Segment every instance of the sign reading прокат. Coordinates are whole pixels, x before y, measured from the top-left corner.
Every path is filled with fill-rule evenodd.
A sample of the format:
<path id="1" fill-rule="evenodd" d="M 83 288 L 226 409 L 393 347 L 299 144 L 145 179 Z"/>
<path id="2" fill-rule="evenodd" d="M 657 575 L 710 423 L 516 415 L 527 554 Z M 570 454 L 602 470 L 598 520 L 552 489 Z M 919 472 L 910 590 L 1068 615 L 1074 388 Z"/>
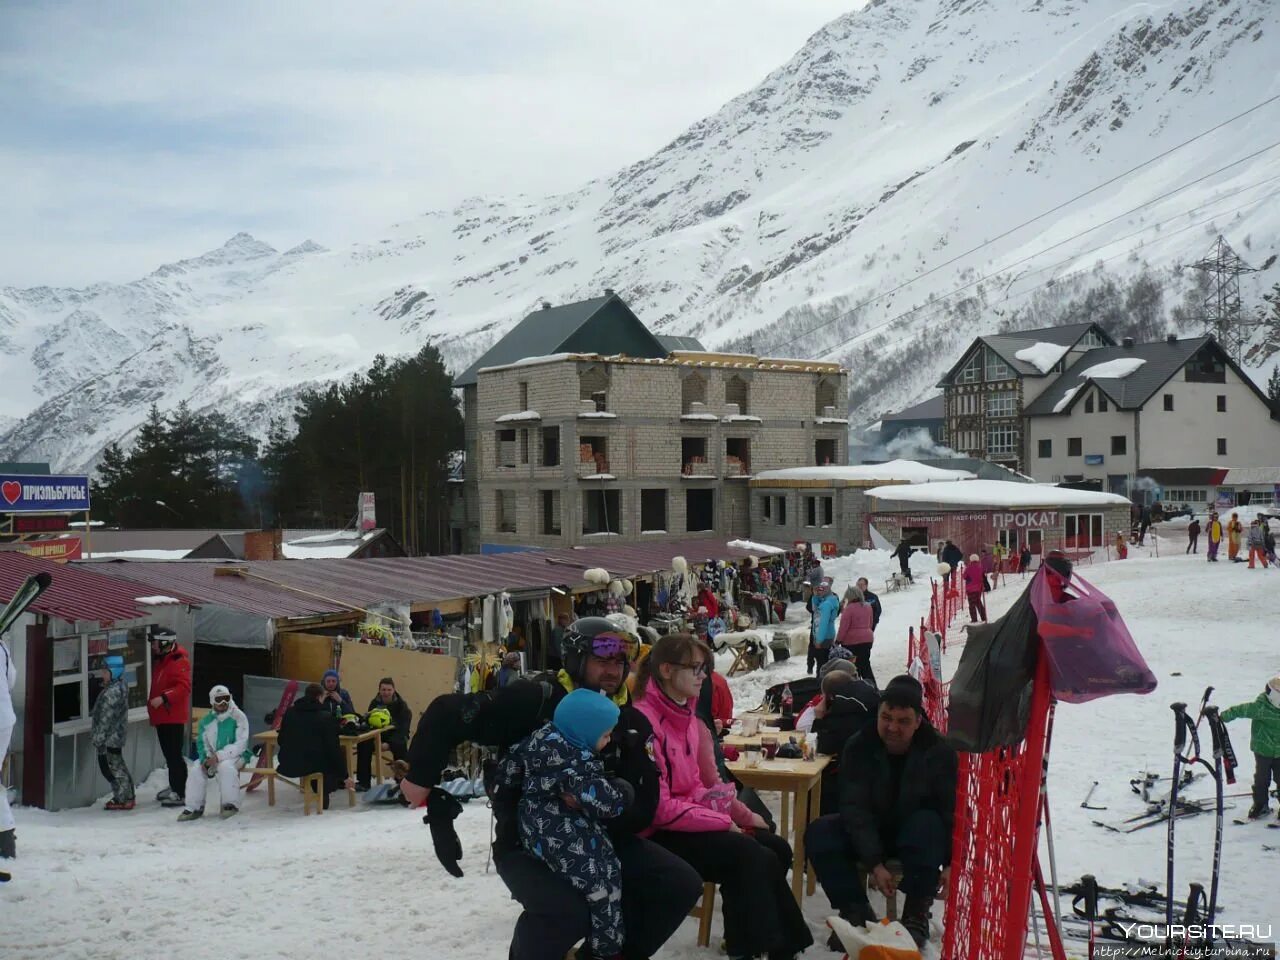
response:
<path id="1" fill-rule="evenodd" d="M 90 507 L 89 482 L 86 476 L 0 474 L 0 513 L 75 512 L 88 511 Z"/>

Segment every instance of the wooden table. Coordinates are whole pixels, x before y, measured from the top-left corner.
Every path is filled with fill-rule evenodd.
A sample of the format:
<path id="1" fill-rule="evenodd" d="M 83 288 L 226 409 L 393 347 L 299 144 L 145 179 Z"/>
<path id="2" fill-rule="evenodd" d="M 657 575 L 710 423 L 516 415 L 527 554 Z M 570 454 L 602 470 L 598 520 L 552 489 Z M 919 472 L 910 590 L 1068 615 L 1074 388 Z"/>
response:
<path id="1" fill-rule="evenodd" d="M 821 804 L 822 773 L 831 760 L 827 756 L 818 756 L 813 761 L 795 760 L 760 760 L 758 767 L 748 767 L 743 759 L 725 764 L 742 784 L 760 791 L 780 792 L 782 797 L 780 835 L 786 838 L 792 833 L 793 859 L 792 886 L 797 902 L 802 902 L 805 887 L 806 867 L 804 832 L 808 824 L 820 814 Z M 789 821 L 789 807 L 793 802 L 794 812 Z"/>
<path id="2" fill-rule="evenodd" d="M 339 736 L 339 741 L 344 751 L 348 779 L 354 779 L 356 775 L 357 761 L 357 748 L 359 744 L 370 740 L 374 741 L 374 775 L 378 784 L 384 781 L 381 761 L 382 747 L 382 735 L 395 729 L 392 724 L 385 727 L 371 729 L 358 734 Z M 268 730 L 255 735 L 253 739 L 263 742 L 266 755 L 266 767 L 274 770 L 275 763 L 274 758 L 279 736 L 278 731 Z M 347 788 L 350 806 L 356 806 L 356 792 L 353 786 Z"/>

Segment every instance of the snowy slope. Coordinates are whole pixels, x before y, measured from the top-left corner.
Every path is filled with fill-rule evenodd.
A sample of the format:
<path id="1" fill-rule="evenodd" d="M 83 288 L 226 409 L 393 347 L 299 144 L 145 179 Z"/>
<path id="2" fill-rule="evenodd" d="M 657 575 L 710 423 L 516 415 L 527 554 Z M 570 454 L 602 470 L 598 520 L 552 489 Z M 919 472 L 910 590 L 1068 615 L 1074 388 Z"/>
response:
<path id="1" fill-rule="evenodd" d="M 287 406 L 275 394 L 362 367 L 376 352 L 409 352 L 429 340 L 459 369 L 544 298 L 560 303 L 614 287 L 660 332 L 699 335 L 708 345 L 841 359 L 855 368 L 855 415 L 866 420 L 924 395 L 964 342 L 996 328 L 1052 278 L 1057 296 L 1092 281 L 1070 278 L 1098 266 L 1125 276 L 1150 263 L 1171 285 L 1165 313 L 1180 299 L 1173 267 L 1202 257 L 1220 231 L 1257 267 L 1274 258 L 1280 205 L 1265 202 L 1276 190 L 1280 103 L 1271 104 L 1022 230 L 1008 230 L 1219 123 L 1229 114 L 1280 92 L 1274 64 L 1280 45 L 1280 5 L 1261 0 L 881 0 L 829 23 L 784 66 L 646 159 L 561 197 L 481 199 L 407 218 L 373 239 L 325 250 L 309 242 L 283 254 L 244 234 L 204 256 L 169 264 L 136 283 L 71 290 L 0 289 L 0 351 L 6 369 L 0 410 L 26 419 L 0 436 L 0 456 L 85 466 L 109 439 L 128 436 L 151 402 L 231 405 L 255 430 Z M 1129 211 L 1260 149 L 1265 152 L 1133 213 Z M 1246 279 L 1246 302 L 1280 278 L 1273 266 Z"/>

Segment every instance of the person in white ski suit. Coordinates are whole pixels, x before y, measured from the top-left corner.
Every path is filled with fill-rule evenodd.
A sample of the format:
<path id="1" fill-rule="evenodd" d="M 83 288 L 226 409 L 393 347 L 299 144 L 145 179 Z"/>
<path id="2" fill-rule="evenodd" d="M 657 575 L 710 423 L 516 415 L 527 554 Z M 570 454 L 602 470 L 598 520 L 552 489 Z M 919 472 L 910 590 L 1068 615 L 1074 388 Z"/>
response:
<path id="1" fill-rule="evenodd" d="M 16 721 L 16 716 L 12 703 L 12 691 L 18 679 L 12 652 L 0 637 L 0 674 L 3 678 L 0 682 L 0 767 L 2 769 Z M 0 782 L 0 882 L 8 880 L 7 861 L 15 857 L 16 826 L 4 785 Z"/>
<path id="2" fill-rule="evenodd" d="M 207 786 L 212 779 L 217 779 L 221 795 L 221 815 L 225 820 L 239 811 L 240 786 L 239 774 L 252 754 L 248 751 L 249 725 L 246 715 L 235 704 L 227 687 L 216 684 L 210 691 L 209 698 L 212 709 L 200 719 L 196 737 L 197 759 L 188 776 L 183 813 L 177 818 L 184 822 L 197 819 L 203 815 Z"/>

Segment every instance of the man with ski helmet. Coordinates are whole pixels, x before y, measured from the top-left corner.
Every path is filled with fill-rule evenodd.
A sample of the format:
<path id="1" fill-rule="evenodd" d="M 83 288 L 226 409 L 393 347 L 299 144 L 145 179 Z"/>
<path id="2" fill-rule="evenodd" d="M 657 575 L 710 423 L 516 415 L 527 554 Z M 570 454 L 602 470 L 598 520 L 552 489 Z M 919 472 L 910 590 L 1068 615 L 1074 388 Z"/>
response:
<path id="1" fill-rule="evenodd" d="M 573 690 L 584 689 L 602 692 L 619 707 L 619 718 L 609 745 L 601 754 L 608 775 L 628 782 L 636 797 L 629 808 L 607 826 L 622 868 L 622 901 L 625 931 L 624 958 L 650 958 L 681 923 L 701 894 L 702 880 L 684 861 L 637 834 L 650 825 L 658 802 L 658 772 L 651 754 L 653 733 L 647 718 L 632 706 L 625 682 L 635 656 L 636 640 L 624 629 L 604 617 L 586 617 L 567 626 L 561 642 L 562 670 L 518 679 L 503 688 L 474 694 L 454 694 L 437 697 L 425 711 L 410 745 L 410 769 L 400 788 L 411 805 L 425 804 L 437 857 L 449 873 L 460 877 L 461 844 L 452 823 L 462 806 L 437 785 L 453 748 L 465 741 L 505 751 L 551 720 L 558 703 Z M 561 960 L 574 944 L 589 934 L 589 918 L 580 894 L 521 847 L 517 819 L 519 796 L 510 790 L 494 789 L 491 771 L 485 770 L 496 824 L 493 859 L 497 872 L 523 910 L 514 928 L 509 960 Z"/>
<path id="2" fill-rule="evenodd" d="M 167 765 L 169 788 L 160 790 L 156 797 L 165 806 L 183 806 L 188 769 L 184 754 L 186 743 L 185 733 L 191 704 L 192 670 L 190 658 L 184 648 L 177 643 L 177 635 L 171 630 L 153 625 L 151 629 L 152 679 L 148 702 L 148 715 Z"/>
<path id="3" fill-rule="evenodd" d="M 379 680 L 378 694 L 370 701 L 368 710 L 369 726 L 377 728 L 391 727 L 381 737 L 383 745 L 389 748 L 395 761 L 408 760 L 408 740 L 413 718 L 412 710 L 397 691 L 393 678 L 389 676 Z M 366 740 L 357 745 L 357 760 L 356 791 L 363 792 L 370 788 L 374 742 Z M 385 722 L 381 719 L 385 713 Z"/>

